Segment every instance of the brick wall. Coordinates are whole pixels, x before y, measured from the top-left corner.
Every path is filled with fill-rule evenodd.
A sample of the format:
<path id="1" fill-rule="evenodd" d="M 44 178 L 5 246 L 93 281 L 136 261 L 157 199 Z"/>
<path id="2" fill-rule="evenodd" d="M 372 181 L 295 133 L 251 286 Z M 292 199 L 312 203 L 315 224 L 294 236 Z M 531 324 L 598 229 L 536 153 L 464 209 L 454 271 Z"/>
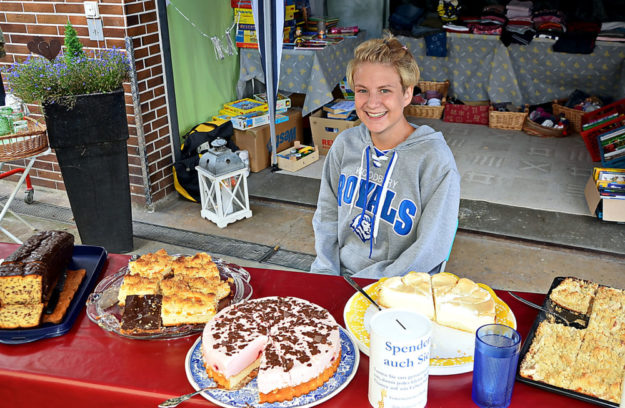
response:
<path id="1" fill-rule="evenodd" d="M 127 116 L 129 125 L 128 156 L 132 202 L 150 205 L 174 191 L 171 167 L 173 159 L 165 89 L 163 62 L 160 43 L 159 23 L 157 17 L 156 0 L 105 0 L 97 2 L 103 25 L 104 41 L 90 41 L 84 9 L 83 0 L 47 1 L 16 1 L 0 0 L 0 25 L 5 37 L 7 55 L 0 60 L 0 66 L 6 67 L 13 62 L 22 61 L 30 54 L 26 44 L 36 36 L 41 36 L 47 41 L 56 38 L 63 43 L 64 26 L 69 20 L 76 30 L 85 49 L 125 47 L 125 37 L 130 37 L 133 45 L 138 94 L 138 100 L 134 101 L 130 82 L 124 84 Z M 64 189 L 62 178 L 55 154 L 38 157 L 30 174 L 33 184 L 58 189 Z M 18 160 L 2 169 L 24 166 L 24 160 Z M 28 106 L 35 116 L 40 116 L 40 109 L 36 106 Z M 139 106 L 139 113 L 135 111 L 134 105 Z"/>

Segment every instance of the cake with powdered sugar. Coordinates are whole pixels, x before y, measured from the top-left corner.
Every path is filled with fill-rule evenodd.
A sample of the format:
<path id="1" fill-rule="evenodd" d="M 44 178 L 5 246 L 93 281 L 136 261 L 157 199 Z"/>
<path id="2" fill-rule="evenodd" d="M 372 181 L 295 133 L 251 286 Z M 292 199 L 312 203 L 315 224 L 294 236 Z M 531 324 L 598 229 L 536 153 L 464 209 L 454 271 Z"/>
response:
<path id="1" fill-rule="evenodd" d="M 239 389 L 256 376 L 260 402 L 276 402 L 289 400 L 318 388 L 334 374 L 340 362 L 340 339 L 339 326 L 327 310 L 306 300 L 290 297 L 267 297 L 233 305 L 221 311 L 205 326 L 202 339 L 202 349 L 203 359 L 208 375 L 222 387 L 228 389 Z"/>

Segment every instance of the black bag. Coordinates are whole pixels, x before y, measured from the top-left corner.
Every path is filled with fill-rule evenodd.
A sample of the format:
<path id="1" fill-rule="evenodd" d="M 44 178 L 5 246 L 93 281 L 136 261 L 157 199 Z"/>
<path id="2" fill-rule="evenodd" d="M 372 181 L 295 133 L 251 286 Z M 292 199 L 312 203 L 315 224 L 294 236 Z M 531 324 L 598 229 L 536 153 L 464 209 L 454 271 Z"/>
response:
<path id="1" fill-rule="evenodd" d="M 231 122 L 229 121 L 219 125 L 214 122 L 205 122 L 195 126 L 183 137 L 183 143 L 181 147 L 181 155 L 179 160 L 173 164 L 174 185 L 179 194 L 191 201 L 200 202 L 201 198 L 197 171 L 195 167 L 198 165 L 201 155 L 208 150 L 211 142 L 217 138 L 221 138 L 227 141 L 226 146 L 233 151 L 239 150 L 232 140 L 233 134 L 233 128 Z"/>

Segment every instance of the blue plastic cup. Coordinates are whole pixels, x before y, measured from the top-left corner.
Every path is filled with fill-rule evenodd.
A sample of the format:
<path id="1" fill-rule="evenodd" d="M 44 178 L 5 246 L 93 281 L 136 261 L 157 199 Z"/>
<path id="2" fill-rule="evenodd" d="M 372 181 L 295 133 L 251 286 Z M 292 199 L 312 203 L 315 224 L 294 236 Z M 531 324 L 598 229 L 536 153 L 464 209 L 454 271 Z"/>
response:
<path id="1" fill-rule="evenodd" d="M 515 330 L 507 326 L 499 324 L 488 324 L 477 329 L 476 334 L 472 389 L 472 399 L 479 406 L 483 408 L 504 408 L 510 405 L 521 344 L 521 335 Z"/>

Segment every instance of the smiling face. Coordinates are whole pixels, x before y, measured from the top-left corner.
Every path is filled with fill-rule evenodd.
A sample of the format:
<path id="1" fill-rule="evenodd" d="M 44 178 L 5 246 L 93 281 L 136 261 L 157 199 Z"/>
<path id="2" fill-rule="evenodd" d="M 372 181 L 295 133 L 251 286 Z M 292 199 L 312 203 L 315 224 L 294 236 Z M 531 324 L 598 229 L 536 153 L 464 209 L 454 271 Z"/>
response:
<path id="1" fill-rule="evenodd" d="M 412 97 L 412 88 L 402 89 L 399 75 L 392 65 L 379 63 L 363 62 L 355 68 L 353 76 L 354 80 L 355 103 L 357 115 L 370 131 L 374 145 L 380 149 L 385 150 L 393 148 L 405 140 L 414 130 L 403 114 L 404 107 L 408 105 Z"/>

